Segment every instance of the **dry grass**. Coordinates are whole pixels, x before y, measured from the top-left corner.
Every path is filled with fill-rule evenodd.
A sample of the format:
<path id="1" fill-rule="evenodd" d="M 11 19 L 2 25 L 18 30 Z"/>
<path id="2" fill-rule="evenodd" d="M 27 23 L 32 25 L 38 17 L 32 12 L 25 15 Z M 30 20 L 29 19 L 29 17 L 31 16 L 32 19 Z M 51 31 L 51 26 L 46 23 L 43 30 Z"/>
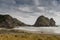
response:
<path id="1" fill-rule="evenodd" d="M 60 40 L 60 35 L 55 35 L 49 34 L 51 35 L 47 34 L 39 34 L 26 32 L 22 31 L 14 30 L 0 30 L 0 40 Z"/>
<path id="2" fill-rule="evenodd" d="M 0 40 L 60 40 L 60 36 L 55 35 L 51 35 L 41 34 L 32 34 L 26 33 L 28 34 L 25 33 L 23 34 L 0 34 Z"/>

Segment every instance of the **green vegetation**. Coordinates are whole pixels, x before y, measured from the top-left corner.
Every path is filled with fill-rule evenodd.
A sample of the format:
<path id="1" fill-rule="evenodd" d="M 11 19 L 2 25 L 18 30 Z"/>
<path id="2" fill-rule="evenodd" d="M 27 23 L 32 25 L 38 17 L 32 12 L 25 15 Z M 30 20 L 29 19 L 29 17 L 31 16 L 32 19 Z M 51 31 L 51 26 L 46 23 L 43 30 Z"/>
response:
<path id="1" fill-rule="evenodd" d="M 55 26 L 56 25 L 54 19 L 52 18 L 50 19 L 42 15 L 43 16 L 40 16 L 38 17 L 36 22 L 35 22 L 34 26 L 48 26 L 46 27 L 51 26 Z"/>
<path id="2" fill-rule="evenodd" d="M 0 13 L 0 28 L 13 28 L 19 26 L 26 26 L 26 24 L 22 22 L 15 18 L 14 18 L 7 14 L 5 15 L 1 15 Z"/>

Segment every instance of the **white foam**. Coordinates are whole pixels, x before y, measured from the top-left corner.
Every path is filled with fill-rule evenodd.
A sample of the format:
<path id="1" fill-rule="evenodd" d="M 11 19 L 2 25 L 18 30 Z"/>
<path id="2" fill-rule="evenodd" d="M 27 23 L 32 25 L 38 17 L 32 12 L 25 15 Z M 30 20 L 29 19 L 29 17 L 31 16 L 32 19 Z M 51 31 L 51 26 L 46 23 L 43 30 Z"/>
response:
<path id="1" fill-rule="evenodd" d="M 47 32 L 58 33 L 60 33 L 60 27 L 18 27 L 20 28 L 15 28 L 13 29 L 19 30 L 23 30 L 32 31 L 36 31 Z"/>

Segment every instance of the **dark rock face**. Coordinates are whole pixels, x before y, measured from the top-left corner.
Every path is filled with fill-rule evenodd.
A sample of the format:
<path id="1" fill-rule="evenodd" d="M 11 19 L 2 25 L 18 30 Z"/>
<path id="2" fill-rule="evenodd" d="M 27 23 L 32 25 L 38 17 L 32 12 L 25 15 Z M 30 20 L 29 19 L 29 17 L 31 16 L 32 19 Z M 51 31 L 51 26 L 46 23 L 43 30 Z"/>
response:
<path id="1" fill-rule="evenodd" d="M 28 24 L 24 24 L 24 23 L 20 21 L 15 18 L 13 20 L 14 25 L 17 26 L 26 26 Z"/>
<path id="2" fill-rule="evenodd" d="M 51 18 L 52 19 L 48 19 L 46 16 L 45 18 L 42 14 L 42 16 L 38 17 L 37 21 L 35 22 L 34 26 L 55 26 L 55 21 Z"/>
<path id="3" fill-rule="evenodd" d="M 53 18 L 51 18 L 50 21 L 50 26 L 55 26 L 55 22 Z"/>
<path id="4" fill-rule="evenodd" d="M 12 28 L 16 26 L 23 26 L 26 25 L 15 18 L 13 18 L 9 15 L 0 15 L 0 27 L 7 28 Z"/>

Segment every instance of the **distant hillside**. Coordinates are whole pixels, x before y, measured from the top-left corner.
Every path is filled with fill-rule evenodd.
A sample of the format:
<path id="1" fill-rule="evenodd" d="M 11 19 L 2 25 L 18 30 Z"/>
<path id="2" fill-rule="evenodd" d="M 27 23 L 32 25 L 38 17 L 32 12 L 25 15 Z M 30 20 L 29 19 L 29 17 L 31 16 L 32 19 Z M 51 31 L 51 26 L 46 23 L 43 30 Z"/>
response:
<path id="1" fill-rule="evenodd" d="M 9 15 L 0 15 L 0 27 L 5 28 L 12 28 L 18 26 L 25 26 L 26 24 L 22 22 L 15 18 L 14 18 Z"/>

